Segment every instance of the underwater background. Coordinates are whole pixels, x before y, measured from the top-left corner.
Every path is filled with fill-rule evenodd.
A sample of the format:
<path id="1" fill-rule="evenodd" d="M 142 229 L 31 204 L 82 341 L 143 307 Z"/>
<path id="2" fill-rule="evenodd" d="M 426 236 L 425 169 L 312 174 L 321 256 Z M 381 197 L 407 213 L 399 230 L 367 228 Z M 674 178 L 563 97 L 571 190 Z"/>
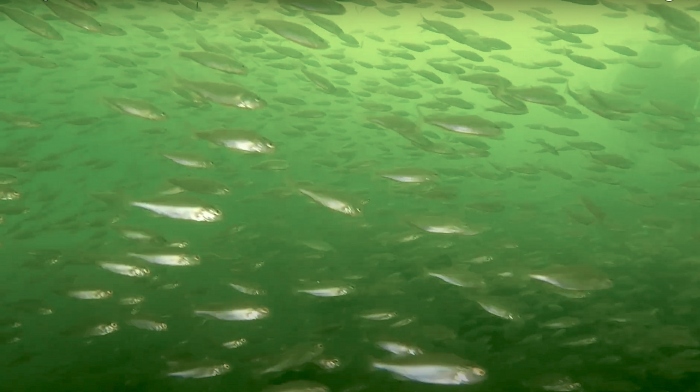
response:
<path id="1" fill-rule="evenodd" d="M 0 0 L 0 391 L 215 391 L 322 392 L 471 390 L 476 391 L 700 391 L 700 253 L 700 22 L 700 1 L 528 0 L 207 0 Z"/>

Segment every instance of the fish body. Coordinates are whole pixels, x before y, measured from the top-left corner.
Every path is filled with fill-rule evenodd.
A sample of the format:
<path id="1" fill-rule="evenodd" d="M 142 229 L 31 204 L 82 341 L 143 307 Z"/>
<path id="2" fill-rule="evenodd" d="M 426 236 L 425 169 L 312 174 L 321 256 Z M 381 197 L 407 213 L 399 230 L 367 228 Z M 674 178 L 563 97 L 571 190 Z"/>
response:
<path id="1" fill-rule="evenodd" d="M 267 102 L 253 92 L 241 86 L 235 84 L 212 82 L 187 80 L 182 78 L 177 78 L 177 83 L 183 88 L 189 91 L 201 99 L 219 104 L 223 106 L 227 106 L 250 110 L 254 110 L 261 109 L 267 106 Z"/>
<path id="2" fill-rule="evenodd" d="M 149 263 L 170 266 L 189 266 L 199 264 L 200 260 L 199 257 L 180 254 L 162 254 L 156 253 L 150 254 L 128 253 L 128 256 L 140 259 Z"/>
<path id="3" fill-rule="evenodd" d="M 262 307 L 260 308 L 241 308 L 216 311 L 218 310 L 195 310 L 193 314 L 201 316 L 207 316 L 226 321 L 250 321 L 265 318 L 269 315 L 269 309 Z"/>
<path id="4" fill-rule="evenodd" d="M 299 192 L 307 196 L 317 203 L 332 210 L 351 216 L 357 216 L 361 214 L 361 211 L 357 208 L 342 200 L 338 199 L 331 195 L 302 188 L 298 188 Z"/>
<path id="5" fill-rule="evenodd" d="M 441 355 L 430 355 L 401 358 L 391 361 L 372 361 L 372 368 L 388 371 L 402 378 L 409 380 L 428 384 L 443 385 L 462 385 L 473 384 L 486 380 L 486 371 L 480 367 L 472 365 L 465 361 L 451 354 L 443 354 Z"/>
<path id="6" fill-rule="evenodd" d="M 115 263 L 108 262 L 104 262 L 99 264 L 103 269 L 120 275 L 132 277 L 144 277 L 149 275 L 150 271 L 146 268 L 142 268 L 130 265 Z"/>
<path id="7" fill-rule="evenodd" d="M 226 373 L 230 371 L 230 365 L 226 364 L 222 364 L 218 365 L 203 367 L 198 367 L 175 372 L 171 372 L 166 375 L 171 377 L 184 378 L 191 378 L 195 379 L 208 378 L 218 376 Z"/>
<path id="8" fill-rule="evenodd" d="M 167 116 L 164 112 L 154 106 L 151 103 L 139 100 L 123 98 L 106 97 L 108 98 L 104 98 L 105 102 L 115 110 L 124 114 L 155 121 L 165 120 Z"/>
<path id="9" fill-rule="evenodd" d="M 4 6 L 0 6 L 0 13 L 4 14 L 13 21 L 30 31 L 44 38 L 51 40 L 64 40 L 61 34 L 49 24 L 45 21 L 33 15 L 19 9 Z"/>
<path id="10" fill-rule="evenodd" d="M 128 204 L 153 212 L 158 215 L 180 220 L 186 220 L 202 222 L 212 222 L 220 220 L 222 215 L 221 211 L 215 208 L 193 205 L 178 205 L 174 203 L 160 202 L 133 201 Z"/>

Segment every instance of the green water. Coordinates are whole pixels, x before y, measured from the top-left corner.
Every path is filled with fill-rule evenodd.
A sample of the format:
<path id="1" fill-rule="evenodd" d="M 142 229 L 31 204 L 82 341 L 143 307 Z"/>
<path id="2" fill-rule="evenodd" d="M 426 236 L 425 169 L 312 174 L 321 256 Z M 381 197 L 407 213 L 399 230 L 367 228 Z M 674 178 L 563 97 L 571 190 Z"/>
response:
<path id="1" fill-rule="evenodd" d="M 80 0 L 0 1 L 0 391 L 538 391 L 691 391 L 700 389 L 700 329 L 697 322 L 700 177 L 699 1 L 387 1 Z M 419 374 L 417 364 L 433 367 Z"/>

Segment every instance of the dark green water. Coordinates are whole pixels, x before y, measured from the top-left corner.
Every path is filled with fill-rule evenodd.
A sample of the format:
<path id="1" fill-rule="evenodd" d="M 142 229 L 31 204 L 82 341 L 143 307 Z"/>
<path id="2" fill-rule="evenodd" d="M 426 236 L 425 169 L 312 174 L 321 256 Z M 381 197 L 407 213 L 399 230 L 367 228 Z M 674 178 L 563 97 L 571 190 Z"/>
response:
<path id="1" fill-rule="evenodd" d="M 700 84 L 700 1 L 514 1 L 284 0 L 276 1 L 104 0 L 0 1 L 0 391 L 482 391 L 692 391 L 700 389 L 699 280 L 700 202 Z"/>

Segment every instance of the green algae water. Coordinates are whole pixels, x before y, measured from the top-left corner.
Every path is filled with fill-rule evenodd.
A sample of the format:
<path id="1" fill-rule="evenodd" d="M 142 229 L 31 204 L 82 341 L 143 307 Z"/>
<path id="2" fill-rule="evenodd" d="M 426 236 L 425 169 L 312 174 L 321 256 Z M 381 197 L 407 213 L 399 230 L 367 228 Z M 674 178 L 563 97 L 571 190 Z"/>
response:
<path id="1" fill-rule="evenodd" d="M 505 391 L 667 392 L 700 390 L 699 266 L 700 202 L 700 1 L 532 0 L 201 0 L 0 0 L 0 391 L 262 391 L 266 392 Z"/>

